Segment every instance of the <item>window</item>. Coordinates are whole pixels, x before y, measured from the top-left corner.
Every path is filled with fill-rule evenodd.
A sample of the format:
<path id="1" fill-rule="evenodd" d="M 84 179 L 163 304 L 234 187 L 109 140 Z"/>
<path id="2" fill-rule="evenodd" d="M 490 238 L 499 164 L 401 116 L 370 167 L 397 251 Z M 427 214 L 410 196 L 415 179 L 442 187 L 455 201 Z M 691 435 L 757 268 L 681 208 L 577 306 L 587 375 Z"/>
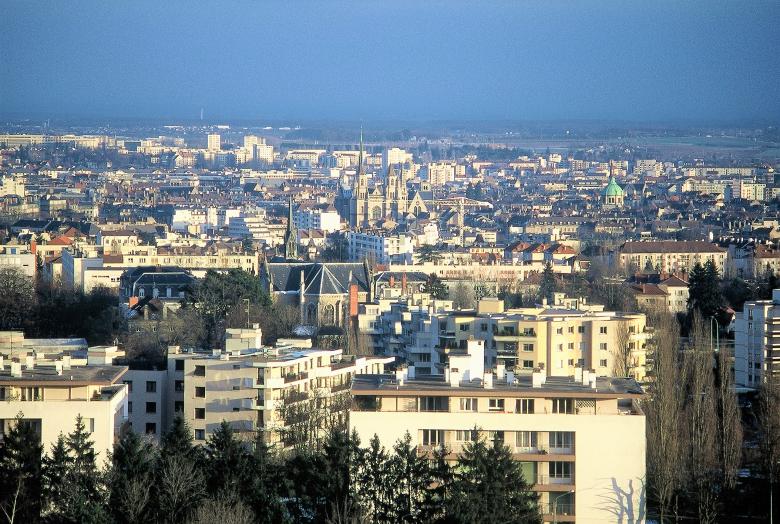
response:
<path id="1" fill-rule="evenodd" d="M 234 370 L 239 370 L 241 368 L 240 364 L 233 364 L 233 366 L 232 366 Z"/>
<path id="2" fill-rule="evenodd" d="M 568 329 L 568 333 L 574 333 L 574 326 L 569 326 Z"/>
<path id="3" fill-rule="evenodd" d="M 195 397 L 200 398 L 205 398 L 205 387 L 195 387 Z"/>
<path id="4" fill-rule="evenodd" d="M 573 400 L 569 398 L 556 398 L 552 400 L 552 409 L 553 413 L 562 414 L 573 414 Z"/>
<path id="5" fill-rule="evenodd" d="M 146 413 L 151 414 L 153 414 L 157 412 L 156 403 L 157 402 L 146 402 Z"/>
<path id="6" fill-rule="evenodd" d="M 201 377 L 205 376 L 205 366 L 203 365 L 196 365 L 194 371 L 194 375 L 197 376 L 201 376 Z"/>
<path id="7" fill-rule="evenodd" d="M 205 408 L 195 408 L 194 418 L 200 420 L 206 419 L 205 418 Z"/>
<path id="8" fill-rule="evenodd" d="M 470 326 L 467 324 L 460 324 L 459 327 L 460 331 L 468 331 Z"/>
<path id="9" fill-rule="evenodd" d="M 549 448 L 571 448 L 573 444 L 573 439 L 574 433 L 566 431 L 553 431 L 549 433 Z"/>
<path id="10" fill-rule="evenodd" d="M 534 361 L 532 360 L 524 360 L 523 363 L 523 368 L 530 369 L 534 367 Z"/>
<path id="11" fill-rule="evenodd" d="M 568 344 L 568 348 L 569 350 L 573 350 L 574 348 L 574 344 L 573 342 L 569 342 Z"/>
<path id="12" fill-rule="evenodd" d="M 184 410 L 184 405 L 183 401 L 175 401 L 174 404 L 174 411 L 177 413 L 182 413 Z"/>
<path id="13" fill-rule="evenodd" d="M 183 359 L 177 359 L 175 362 L 175 371 L 184 371 L 184 369 L 185 363 Z"/>
<path id="14" fill-rule="evenodd" d="M 122 381 L 127 385 L 128 391 L 128 393 L 132 393 L 133 389 L 133 383 L 131 380 Z"/>
<path id="15" fill-rule="evenodd" d="M 558 350 L 559 352 L 563 351 L 564 347 L 562 343 L 560 344 L 558 344 Z"/>
<path id="16" fill-rule="evenodd" d="M 194 432 L 195 437 L 194 435 L 195 440 L 205 440 L 205 430 L 201 429 L 195 429 Z"/>
<path id="17" fill-rule="evenodd" d="M 601 326 L 599 329 L 600 334 L 607 334 L 607 326 Z"/>
<path id="18" fill-rule="evenodd" d="M 570 366 L 574 366 L 574 359 L 569 359 L 568 361 L 568 365 Z"/>
<path id="19" fill-rule="evenodd" d="M 128 404 L 128 413 L 132 413 L 133 409 L 133 405 L 132 401 L 128 401 L 127 406 Z"/>
<path id="20" fill-rule="evenodd" d="M 549 477 L 552 479 L 571 479 L 572 475 L 572 462 L 549 462 Z"/>
<path id="21" fill-rule="evenodd" d="M 488 325 L 484 323 L 480 324 L 480 326 L 481 332 L 486 332 L 488 329 Z"/>
<path id="22" fill-rule="evenodd" d="M 537 447 L 537 433 L 532 431 L 517 431 L 516 434 L 516 447 L 528 449 Z"/>
<path id="23" fill-rule="evenodd" d="M 501 398 L 502 399 L 491 398 L 489 401 L 489 411 L 498 411 L 503 412 L 505 407 L 505 399 Z"/>
<path id="24" fill-rule="evenodd" d="M 240 389 L 240 385 L 233 385 L 232 388 L 233 391 L 239 391 Z"/>
<path id="25" fill-rule="evenodd" d="M 527 352 L 531 352 L 534 351 L 534 344 L 533 344 L 525 343 L 527 344 L 523 344 L 523 351 Z"/>
<path id="26" fill-rule="evenodd" d="M 534 399 L 518 399 L 516 402 L 516 412 L 523 414 L 532 414 L 535 412 L 534 407 Z"/>
<path id="27" fill-rule="evenodd" d="M 477 431 L 473 430 L 457 430 L 456 433 L 456 441 L 461 442 L 469 442 L 477 440 Z"/>
<path id="28" fill-rule="evenodd" d="M 600 350 L 607 350 L 608 348 L 608 347 L 607 343 L 600 343 Z"/>
<path id="29" fill-rule="evenodd" d="M 424 429 L 423 432 L 423 445 L 428 446 L 436 446 L 440 445 L 444 443 L 444 430 Z"/>
<path id="30" fill-rule="evenodd" d="M 156 423 L 146 423 L 146 425 L 145 430 L 146 434 L 156 434 Z"/>
<path id="31" fill-rule="evenodd" d="M 478 404 L 478 398 L 460 398 L 459 401 L 460 407 L 459 405 L 461 411 L 471 411 L 476 412 Z"/>
<path id="32" fill-rule="evenodd" d="M 177 392 L 183 392 L 184 390 L 184 381 L 182 380 L 176 380 L 174 384 L 176 393 Z"/>
<path id="33" fill-rule="evenodd" d="M 156 389 L 157 384 L 156 381 L 146 381 L 146 392 L 149 393 L 155 393 L 157 388 Z"/>
<path id="34" fill-rule="evenodd" d="M 585 326 L 581 325 L 577 327 L 577 332 L 581 334 L 585 333 Z"/>
<path id="35" fill-rule="evenodd" d="M 599 361 L 600 367 L 607 367 L 608 365 L 608 360 L 606 359 L 602 359 Z"/>
<path id="36" fill-rule="evenodd" d="M 561 335 L 563 334 L 563 329 L 564 328 L 560 327 L 556 329 L 556 334 Z"/>
<path id="37" fill-rule="evenodd" d="M 498 443 L 503 444 L 505 440 L 505 431 L 488 431 L 488 440 L 492 443 Z"/>
<path id="38" fill-rule="evenodd" d="M 419 411 L 448 411 L 449 407 L 448 405 L 449 397 L 419 397 Z"/>

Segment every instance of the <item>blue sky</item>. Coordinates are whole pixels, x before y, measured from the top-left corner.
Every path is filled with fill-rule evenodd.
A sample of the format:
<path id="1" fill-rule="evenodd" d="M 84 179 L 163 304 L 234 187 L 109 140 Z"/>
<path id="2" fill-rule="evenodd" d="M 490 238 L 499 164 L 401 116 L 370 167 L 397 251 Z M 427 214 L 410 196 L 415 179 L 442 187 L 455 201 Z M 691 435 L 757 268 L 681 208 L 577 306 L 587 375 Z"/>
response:
<path id="1" fill-rule="evenodd" d="M 196 118 L 202 106 L 208 118 L 282 118 L 363 120 L 498 119 L 525 120 L 592 119 L 645 121 L 762 119 L 777 120 L 780 115 L 778 84 L 780 77 L 780 2 L 657 1 L 385 1 L 344 2 L 314 1 L 70 1 L 4 0 L 0 24 L 0 113 L 29 115 L 118 116 Z"/>

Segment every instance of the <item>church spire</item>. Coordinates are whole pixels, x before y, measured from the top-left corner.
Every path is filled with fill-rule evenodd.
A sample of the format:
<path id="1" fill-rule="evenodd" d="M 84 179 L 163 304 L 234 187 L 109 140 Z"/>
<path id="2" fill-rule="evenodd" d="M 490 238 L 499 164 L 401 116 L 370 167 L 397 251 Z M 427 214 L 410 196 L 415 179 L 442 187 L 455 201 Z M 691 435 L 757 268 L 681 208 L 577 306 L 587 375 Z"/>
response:
<path id="1" fill-rule="evenodd" d="M 363 173 L 364 152 L 363 129 L 361 124 L 360 133 L 360 139 L 358 169 L 358 175 L 362 175 Z"/>
<path id="2" fill-rule="evenodd" d="M 285 234 L 284 259 L 293 259 L 297 258 L 297 230 L 294 224 L 293 213 L 293 202 L 292 195 L 290 195 L 288 205 L 288 218 L 287 229 Z"/>

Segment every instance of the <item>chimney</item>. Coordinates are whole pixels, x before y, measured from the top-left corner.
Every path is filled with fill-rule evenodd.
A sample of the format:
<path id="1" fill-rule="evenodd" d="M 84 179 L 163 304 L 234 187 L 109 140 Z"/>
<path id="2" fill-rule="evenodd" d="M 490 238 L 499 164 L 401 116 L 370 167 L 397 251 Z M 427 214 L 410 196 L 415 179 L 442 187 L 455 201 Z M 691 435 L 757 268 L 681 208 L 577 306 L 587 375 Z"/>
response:
<path id="1" fill-rule="evenodd" d="M 451 387 L 459 387 L 460 379 L 460 372 L 456 370 L 450 370 L 449 375 L 449 382 Z"/>
<path id="2" fill-rule="evenodd" d="M 415 379 L 416 369 L 415 371 L 415 366 L 411 365 L 407 367 L 407 377 L 410 381 L 411 380 Z"/>
<path id="3" fill-rule="evenodd" d="M 221 353 L 220 349 L 217 348 L 213 348 L 212 351 L 212 356 L 215 357 L 219 357 Z"/>
<path id="4" fill-rule="evenodd" d="M 532 387 L 537 388 L 541 387 L 545 382 L 545 373 L 543 369 L 539 368 L 534 368 L 532 375 Z"/>
<path id="5" fill-rule="evenodd" d="M 63 370 L 70 370 L 71 368 L 71 359 L 70 355 L 64 355 L 61 360 L 62 360 Z"/>
<path id="6" fill-rule="evenodd" d="M 493 387 L 493 375 L 492 371 L 488 371 L 483 374 L 483 387 L 487 389 L 492 389 Z"/>
<path id="7" fill-rule="evenodd" d="M 591 370 L 591 372 L 589 378 L 590 382 L 590 386 L 592 389 L 596 389 L 596 385 L 597 377 L 595 371 L 596 370 Z"/>
<path id="8" fill-rule="evenodd" d="M 505 376 L 505 364 L 501 363 L 497 363 L 499 364 L 496 364 L 496 377 L 498 381 L 504 380 Z"/>
<path id="9" fill-rule="evenodd" d="M 0 355 L 0 371 L 4 369 L 4 356 L 2 355 Z"/>
<path id="10" fill-rule="evenodd" d="M 62 362 L 58 361 L 56 362 L 55 363 L 55 370 L 57 375 L 62 375 L 63 370 L 63 366 Z"/>
<path id="11" fill-rule="evenodd" d="M 402 293 L 406 293 L 407 291 L 407 276 L 406 272 L 403 272 L 401 277 L 401 281 Z"/>
<path id="12" fill-rule="evenodd" d="M 169 345 L 168 348 L 168 355 L 172 355 L 179 354 L 180 352 L 180 346 L 176 345 Z"/>
<path id="13" fill-rule="evenodd" d="M 587 369 L 583 369 L 582 372 L 581 376 L 581 380 L 579 382 L 585 385 L 588 385 L 590 380 L 590 371 Z"/>
<path id="14" fill-rule="evenodd" d="M 580 383 L 582 383 L 583 375 L 583 370 L 578 364 L 575 368 L 575 373 L 574 378 L 575 376 L 575 382 Z"/>
<path id="15" fill-rule="evenodd" d="M 33 370 L 35 366 L 35 357 L 32 355 L 27 355 L 25 358 L 25 365 L 26 369 L 31 370 Z"/>
<path id="16" fill-rule="evenodd" d="M 395 279 L 394 275 L 391 274 L 389 278 L 389 287 L 392 288 L 395 286 Z"/>
<path id="17" fill-rule="evenodd" d="M 506 383 L 509 387 L 510 386 L 514 385 L 515 378 L 514 376 L 514 372 L 512 371 L 506 371 Z"/>
<path id="18" fill-rule="evenodd" d="M 358 306 L 359 302 L 358 297 L 358 287 L 357 283 L 352 282 L 349 286 L 349 313 L 350 317 L 357 317 L 358 313 Z"/>
<path id="19" fill-rule="evenodd" d="M 20 362 L 14 362 L 11 362 L 10 368 L 11 370 L 11 376 L 17 378 L 22 377 L 22 366 Z"/>

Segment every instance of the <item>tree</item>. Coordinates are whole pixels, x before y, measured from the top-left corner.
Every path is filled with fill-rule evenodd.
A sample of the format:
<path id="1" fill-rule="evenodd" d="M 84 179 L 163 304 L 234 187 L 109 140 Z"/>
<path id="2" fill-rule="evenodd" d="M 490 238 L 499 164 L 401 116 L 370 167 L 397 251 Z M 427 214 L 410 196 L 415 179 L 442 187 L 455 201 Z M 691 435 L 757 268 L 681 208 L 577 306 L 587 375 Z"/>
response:
<path id="1" fill-rule="evenodd" d="M 546 300 L 548 304 L 554 304 L 554 294 L 557 290 L 557 283 L 551 263 L 547 262 L 542 273 L 539 289 L 539 297 L 540 301 Z"/>
<path id="2" fill-rule="evenodd" d="M 255 516 L 249 507 L 235 497 L 227 497 L 223 496 L 218 498 L 208 498 L 198 507 L 190 521 L 191 524 L 211 524 L 215 523 L 226 524 L 251 524 L 255 522 Z"/>
<path id="3" fill-rule="evenodd" d="M 692 494 L 696 509 L 696 515 L 700 522 L 714 522 L 716 518 L 716 479 L 715 474 L 718 470 L 718 435 L 715 387 L 713 377 L 713 357 L 704 322 L 700 314 L 695 311 L 690 340 L 690 346 L 685 354 L 683 383 L 689 385 L 683 410 L 685 446 L 683 457 L 687 475 L 688 490 Z"/>
<path id="4" fill-rule="evenodd" d="M 103 482 L 103 477 L 97 468 L 96 455 L 92 441 L 81 416 L 77 416 L 75 429 L 65 439 L 70 461 L 65 478 L 63 498 L 57 503 L 61 519 L 70 522 L 104 522 L 108 516 L 104 513 L 106 508 L 104 497 L 105 493 Z"/>
<path id="5" fill-rule="evenodd" d="M 16 330 L 24 328 L 33 311 L 35 304 L 34 282 L 19 269 L 14 267 L 5 267 L 0 270 L 0 330 Z"/>
<path id="6" fill-rule="evenodd" d="M 450 297 L 453 302 L 453 307 L 456 309 L 469 309 L 474 307 L 474 299 L 473 288 L 470 288 L 464 281 L 457 281 L 452 288 Z"/>
<path id="7" fill-rule="evenodd" d="M 616 327 L 615 341 L 615 345 L 613 349 L 613 376 L 620 377 L 631 377 L 636 364 L 633 352 L 630 346 L 630 335 L 628 323 L 624 321 L 618 323 Z"/>
<path id="8" fill-rule="evenodd" d="M 127 431 L 116 444 L 111 459 L 111 469 L 108 476 L 110 493 L 109 500 L 109 507 L 113 514 L 115 521 L 132 523 L 145 521 L 150 499 L 150 487 L 153 483 L 153 476 L 156 463 L 156 451 L 149 441 L 142 439 L 133 431 Z"/>
<path id="9" fill-rule="evenodd" d="M 434 299 L 443 300 L 447 299 L 449 293 L 449 289 L 435 273 L 431 273 L 428 277 L 424 286 L 424 291 L 430 294 Z"/>
<path id="10" fill-rule="evenodd" d="M 374 435 L 370 441 L 367 449 L 361 449 L 356 458 L 352 473 L 352 486 L 357 503 L 372 524 L 392 524 L 392 509 L 389 505 L 389 499 L 391 487 L 387 481 L 389 473 L 389 456 L 380 442 L 378 436 Z"/>
<path id="11" fill-rule="evenodd" d="M 347 260 L 349 255 L 349 243 L 345 234 L 341 232 L 335 232 L 329 236 L 327 245 L 321 254 L 322 260 L 326 262 L 343 262 Z"/>
<path id="12" fill-rule="evenodd" d="M 177 523 L 186 521 L 205 495 L 205 479 L 202 473 L 194 461 L 185 456 L 171 455 L 162 458 L 159 468 L 157 481 L 155 487 L 159 520 L 168 523 Z"/>
<path id="13" fill-rule="evenodd" d="M 18 522 L 33 522 L 39 520 L 41 512 L 41 462 L 42 446 L 38 443 L 39 439 L 31 423 L 25 420 L 20 412 L 14 420 L 13 427 L 4 435 L 0 450 L 0 510 L 9 523 Z"/>
<path id="14" fill-rule="evenodd" d="M 393 448 L 393 452 L 389 460 L 387 480 L 391 487 L 389 502 L 389 508 L 395 513 L 391 515 L 393 522 L 429 522 L 439 509 L 432 502 L 430 466 L 428 460 L 420 456 L 415 446 L 411 446 L 411 437 L 407 431 L 403 439 L 397 441 Z"/>
<path id="15" fill-rule="evenodd" d="M 68 453 L 65 437 L 61 432 L 56 442 L 52 447 L 50 454 L 43 458 L 43 494 L 44 502 L 43 513 L 46 514 L 52 512 L 59 501 L 64 500 L 66 477 L 70 469 L 71 459 Z"/>
<path id="16" fill-rule="evenodd" d="M 186 421 L 181 414 L 177 414 L 174 418 L 171 428 L 162 436 L 161 440 L 160 453 L 164 456 L 173 456 L 192 457 L 194 448 L 192 433 Z"/>
<path id="17" fill-rule="evenodd" d="M 256 521 L 262 524 L 277 524 L 288 521 L 289 517 L 280 495 L 280 489 L 283 479 L 280 473 L 283 467 L 278 458 L 265 443 L 262 432 L 258 432 L 250 462 L 248 474 L 246 501 L 255 514 Z"/>
<path id="18" fill-rule="evenodd" d="M 731 490 L 736 486 L 737 473 L 741 463 L 742 433 L 741 416 L 730 363 L 730 352 L 727 346 L 719 349 L 718 358 L 719 382 L 718 395 L 720 415 L 719 419 L 720 427 L 721 463 L 724 485 Z"/>
<path id="19" fill-rule="evenodd" d="M 213 432 L 206 445 L 207 475 L 207 482 L 210 494 L 223 492 L 229 494 L 238 492 L 246 473 L 248 457 L 247 451 L 243 444 L 236 439 L 234 432 L 229 423 L 223 420 L 217 430 Z"/>
<path id="20" fill-rule="evenodd" d="M 475 440 L 466 444 L 458 460 L 447 506 L 447 521 L 457 523 L 482 523 L 486 524 L 495 522 L 534 523 L 541 521 L 538 506 L 538 497 L 532 490 L 523 475 L 521 465 L 513 459 L 509 448 L 497 439 L 489 446 L 481 435 Z"/>
<path id="21" fill-rule="evenodd" d="M 770 495 L 774 490 L 774 485 L 780 473 L 780 381 L 771 368 L 764 373 L 764 379 L 759 392 L 756 414 L 758 421 L 759 450 L 760 454 L 759 463 L 762 472 L 769 481 Z"/>
<path id="22" fill-rule="evenodd" d="M 675 318 L 667 313 L 660 313 L 652 317 L 651 323 L 655 328 L 650 344 L 653 367 L 653 382 L 649 389 L 649 399 L 645 404 L 646 414 L 648 495 L 657 505 L 661 523 L 673 511 L 674 501 L 679 489 L 682 477 L 680 469 L 681 457 L 680 414 L 682 403 L 682 387 L 680 378 L 678 357 L 679 347 L 679 326 Z"/>
<path id="23" fill-rule="evenodd" d="M 419 248 L 416 253 L 418 263 L 422 264 L 429 263 L 435 264 L 439 263 L 442 259 L 441 249 L 438 246 L 427 244 Z"/>
<path id="24" fill-rule="evenodd" d="M 720 285 L 720 276 L 717 268 L 712 260 L 707 260 L 703 266 L 697 263 L 692 270 L 689 277 L 689 292 L 688 307 L 691 314 L 694 310 L 698 310 L 705 319 L 711 318 L 720 310 L 723 305 L 724 301 Z"/>

